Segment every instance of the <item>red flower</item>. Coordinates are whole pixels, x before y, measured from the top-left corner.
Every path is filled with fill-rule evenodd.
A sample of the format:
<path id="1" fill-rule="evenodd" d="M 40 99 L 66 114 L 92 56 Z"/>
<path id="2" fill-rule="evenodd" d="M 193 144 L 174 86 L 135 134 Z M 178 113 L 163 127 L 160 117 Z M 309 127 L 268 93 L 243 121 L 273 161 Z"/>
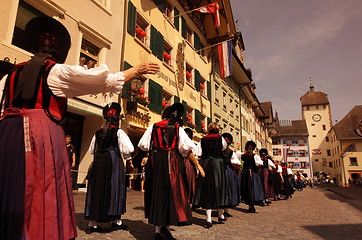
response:
<path id="1" fill-rule="evenodd" d="M 186 71 L 186 76 L 189 80 L 192 76 L 192 74 L 190 72 Z"/>
<path id="2" fill-rule="evenodd" d="M 203 84 L 200 84 L 200 89 L 204 89 L 205 88 Z"/>
<path id="3" fill-rule="evenodd" d="M 141 28 L 137 27 L 135 31 L 137 35 L 140 35 L 143 31 Z"/>
<path id="4" fill-rule="evenodd" d="M 142 87 L 140 90 L 139 88 L 139 93 L 140 95 L 144 95 L 145 93 L 145 91 Z"/>
<path id="5" fill-rule="evenodd" d="M 138 35 L 142 38 L 143 38 L 147 36 L 147 33 L 143 31 Z"/>

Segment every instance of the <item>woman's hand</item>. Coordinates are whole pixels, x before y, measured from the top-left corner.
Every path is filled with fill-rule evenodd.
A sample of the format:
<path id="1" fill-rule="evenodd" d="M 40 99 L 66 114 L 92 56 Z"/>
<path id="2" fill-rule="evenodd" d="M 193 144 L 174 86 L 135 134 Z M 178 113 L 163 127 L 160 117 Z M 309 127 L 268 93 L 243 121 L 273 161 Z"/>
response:
<path id="1" fill-rule="evenodd" d="M 143 63 L 134 67 L 138 74 L 155 74 L 160 71 L 160 69 L 159 65 L 155 63 L 150 62 L 148 63 Z"/>

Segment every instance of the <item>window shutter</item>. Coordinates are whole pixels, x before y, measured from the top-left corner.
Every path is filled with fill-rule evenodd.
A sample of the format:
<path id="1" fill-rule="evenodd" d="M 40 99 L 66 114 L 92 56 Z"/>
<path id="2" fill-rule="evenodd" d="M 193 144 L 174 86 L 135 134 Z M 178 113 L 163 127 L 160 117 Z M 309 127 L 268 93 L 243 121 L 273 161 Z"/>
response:
<path id="1" fill-rule="evenodd" d="M 176 96 L 174 96 L 174 103 L 179 103 L 180 102 L 180 98 Z"/>
<path id="2" fill-rule="evenodd" d="M 163 37 L 161 33 L 157 31 L 155 27 L 151 25 L 151 37 L 150 48 L 152 52 L 155 56 L 161 60 L 162 60 L 163 56 Z"/>
<path id="3" fill-rule="evenodd" d="M 195 120 L 196 128 L 195 128 L 197 132 L 201 132 L 201 114 L 199 110 L 195 109 Z"/>
<path id="4" fill-rule="evenodd" d="M 151 25 L 151 29 L 150 44 L 150 48 L 153 54 L 157 56 L 157 31 L 153 25 Z"/>
<path id="5" fill-rule="evenodd" d="M 155 112 L 161 114 L 162 110 L 162 86 L 150 79 L 149 80 L 149 91 L 148 95 L 150 103 L 148 106 L 150 110 Z"/>
<path id="6" fill-rule="evenodd" d="M 163 13 L 165 10 L 166 5 L 165 4 L 164 0 L 153 0 L 156 5 L 161 12 Z"/>
<path id="7" fill-rule="evenodd" d="M 200 40 L 199 36 L 195 33 L 194 34 L 194 47 L 196 50 L 200 50 Z M 200 54 L 200 51 L 196 52 L 199 54 Z"/>
<path id="8" fill-rule="evenodd" d="M 207 86 L 207 96 L 209 101 L 211 101 L 211 83 L 207 81 L 206 80 Z"/>
<path id="9" fill-rule="evenodd" d="M 195 87 L 197 91 L 200 91 L 200 74 L 198 70 L 197 69 L 193 70 L 195 71 Z"/>
<path id="10" fill-rule="evenodd" d="M 182 117 L 182 119 L 185 125 L 186 122 L 186 118 L 187 108 L 187 102 L 183 101 L 182 100 L 182 104 L 184 107 L 184 113 Z"/>
<path id="11" fill-rule="evenodd" d="M 136 9 L 134 5 L 129 0 L 128 7 L 128 16 L 127 27 L 127 31 L 133 36 L 135 35 L 136 23 Z"/>
<path id="12" fill-rule="evenodd" d="M 157 43 L 157 55 L 156 55 L 162 62 L 163 58 L 163 53 L 164 49 L 163 40 L 163 35 L 159 32 L 157 30 L 157 40 L 158 38 L 156 45 Z"/>
<path id="13" fill-rule="evenodd" d="M 174 18 L 174 25 L 177 31 L 179 31 L 179 21 L 180 17 L 176 15 L 179 15 L 180 13 L 178 9 L 174 8 L 174 16 L 177 16 L 175 17 Z"/>
<path id="14" fill-rule="evenodd" d="M 207 123 L 206 130 L 208 126 L 211 122 L 211 118 L 207 117 Z"/>
<path id="15" fill-rule="evenodd" d="M 186 21 L 182 16 L 181 19 L 181 23 L 182 27 L 181 25 L 182 29 L 181 27 L 182 33 L 182 37 L 186 39 Z"/>
<path id="16" fill-rule="evenodd" d="M 127 81 L 123 86 L 122 91 L 122 97 L 129 99 L 131 99 L 131 81 Z M 125 61 L 124 64 L 124 68 L 122 69 L 126 70 L 132 67 L 133 66 L 129 64 L 129 63 Z"/>

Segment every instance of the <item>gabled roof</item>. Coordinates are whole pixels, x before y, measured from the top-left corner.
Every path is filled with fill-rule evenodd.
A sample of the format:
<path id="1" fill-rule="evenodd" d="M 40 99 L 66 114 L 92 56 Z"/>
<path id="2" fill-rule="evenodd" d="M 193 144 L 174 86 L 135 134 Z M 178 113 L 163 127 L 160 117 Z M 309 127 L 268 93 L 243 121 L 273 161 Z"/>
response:
<path id="1" fill-rule="evenodd" d="M 359 129 L 359 124 L 362 124 L 362 122 L 360 123 L 362 119 L 362 105 L 357 105 L 341 120 L 333 126 L 334 131 L 335 129 L 336 136 L 338 140 L 347 139 L 351 139 L 362 140 L 362 136 L 361 138 L 355 131 Z"/>
<path id="2" fill-rule="evenodd" d="M 302 106 L 307 105 L 314 105 L 329 104 L 329 100 L 328 99 L 327 94 L 324 93 L 319 91 L 315 92 L 311 92 L 309 91 L 303 95 L 300 99 Z"/>
<path id="3" fill-rule="evenodd" d="M 265 114 L 265 115 L 267 118 L 263 121 L 268 124 L 272 124 L 273 122 L 273 115 L 272 104 L 269 100 L 269 102 L 261 102 L 260 105 L 261 108 Z"/>
<path id="4" fill-rule="evenodd" d="M 276 125 L 276 129 L 277 133 L 272 136 L 275 136 L 281 137 L 292 136 L 301 136 L 305 137 L 309 136 L 308 130 L 307 128 L 306 121 L 304 120 L 293 120 L 288 122 L 291 124 L 285 125 L 281 125 L 277 123 Z"/>

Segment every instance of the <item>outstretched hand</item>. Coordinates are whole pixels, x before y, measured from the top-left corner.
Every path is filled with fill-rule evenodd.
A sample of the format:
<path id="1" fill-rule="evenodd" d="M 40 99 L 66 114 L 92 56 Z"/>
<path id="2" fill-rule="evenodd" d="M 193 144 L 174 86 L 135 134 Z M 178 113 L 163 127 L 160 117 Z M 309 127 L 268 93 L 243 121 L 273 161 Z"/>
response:
<path id="1" fill-rule="evenodd" d="M 158 64 L 150 62 L 146 63 L 143 63 L 139 65 L 135 66 L 136 71 L 140 74 L 155 74 L 160 71 L 160 68 Z"/>

